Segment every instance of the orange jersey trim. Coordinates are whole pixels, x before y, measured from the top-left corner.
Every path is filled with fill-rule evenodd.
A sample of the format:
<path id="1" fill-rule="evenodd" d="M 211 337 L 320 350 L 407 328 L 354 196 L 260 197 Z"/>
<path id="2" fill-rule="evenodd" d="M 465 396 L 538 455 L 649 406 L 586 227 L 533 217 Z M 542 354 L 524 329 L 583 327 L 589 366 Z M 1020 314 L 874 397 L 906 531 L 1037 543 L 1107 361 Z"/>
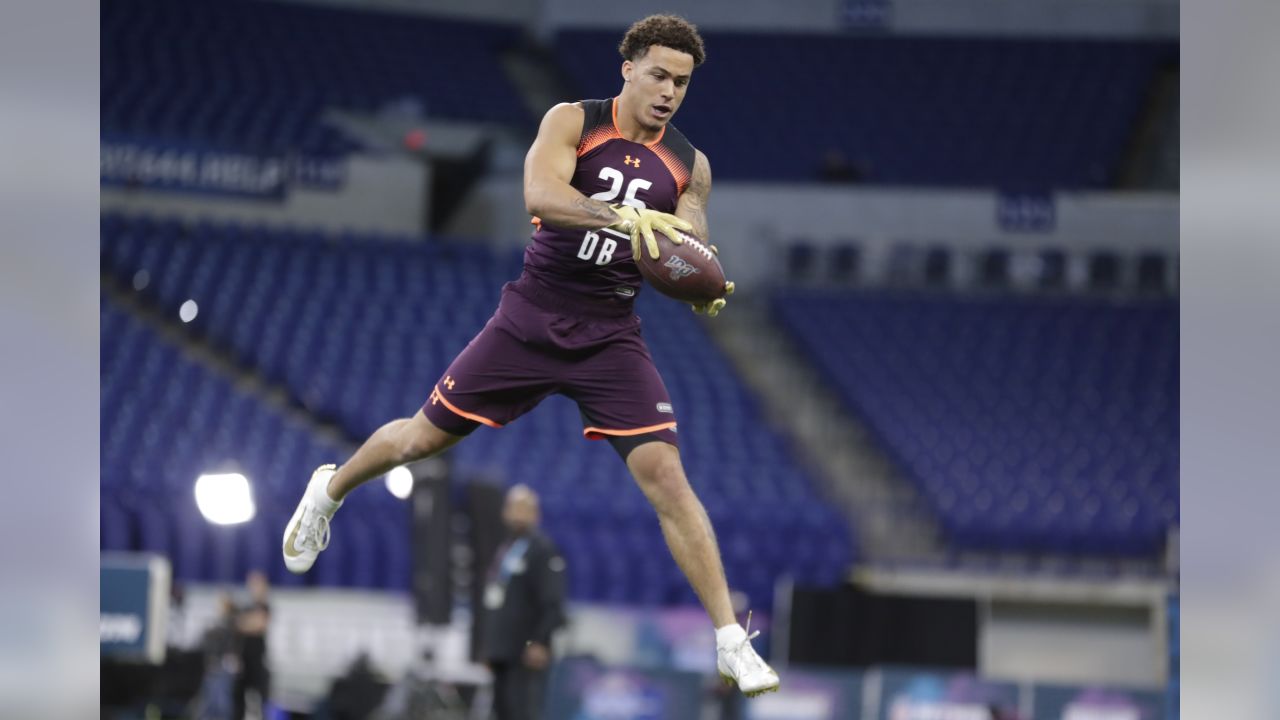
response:
<path id="1" fill-rule="evenodd" d="M 617 114 L 618 97 L 612 99 L 611 112 L 613 128 L 618 137 L 623 137 L 618 127 L 616 114 Z M 660 130 L 658 137 L 648 143 L 640 143 L 652 149 L 660 143 L 665 133 L 665 124 Z"/>
<path id="2" fill-rule="evenodd" d="M 591 427 L 584 428 L 583 433 L 586 438 L 591 439 L 601 439 L 605 436 L 633 436 L 662 430 L 675 428 L 678 424 L 674 421 L 635 429 L 611 429 Z"/>
<path id="3" fill-rule="evenodd" d="M 462 410 L 446 399 L 436 385 L 430 398 L 433 400 L 437 399 L 444 404 L 447 409 L 462 417 L 482 424 L 492 428 L 502 428 L 501 424 L 477 414 L 467 412 Z"/>
<path id="4" fill-rule="evenodd" d="M 625 139 L 618 128 L 617 121 L 617 114 L 618 100 L 616 96 L 612 99 L 611 110 L 611 122 L 609 126 L 602 125 L 588 129 L 580 141 L 577 151 L 577 156 L 581 157 L 609 141 L 616 139 Z M 658 137 L 647 143 L 637 143 L 655 152 L 659 151 L 661 141 L 665 134 L 665 125 L 660 131 Z M 671 163 L 663 157 L 663 162 L 671 169 Z M 680 176 L 673 170 L 678 182 Z M 685 175 L 689 175 L 686 170 Z"/>
<path id="5" fill-rule="evenodd" d="M 583 128 L 586 132 L 580 140 L 576 156 L 581 157 L 607 142 L 614 139 L 623 139 L 617 128 L 616 119 L 616 97 L 613 101 L 613 121 L 609 126 L 601 125 L 591 128 Z"/>
<path id="6" fill-rule="evenodd" d="M 691 172 L 677 156 L 666 146 L 655 146 L 650 148 L 664 164 L 677 184 L 677 195 L 682 195 L 687 188 L 691 180 Z"/>

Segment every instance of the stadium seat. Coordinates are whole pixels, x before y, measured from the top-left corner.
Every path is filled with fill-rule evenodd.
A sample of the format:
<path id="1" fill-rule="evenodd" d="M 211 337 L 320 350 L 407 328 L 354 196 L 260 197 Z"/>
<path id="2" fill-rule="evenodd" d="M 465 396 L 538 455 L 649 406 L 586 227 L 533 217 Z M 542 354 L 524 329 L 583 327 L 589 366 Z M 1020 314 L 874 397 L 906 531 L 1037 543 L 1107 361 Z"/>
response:
<path id="1" fill-rule="evenodd" d="M 859 245 L 854 241 L 840 243 L 831 248 L 828 265 L 829 269 L 829 280 L 836 284 L 850 284 L 857 281 L 861 267 L 861 253 Z"/>
<path id="2" fill-rule="evenodd" d="M 318 4 L 259 2 L 248 0 L 199 0 L 177 3 L 160 0 L 115 0 L 102 5 L 102 135 L 109 140 L 150 142 L 178 147 L 247 151 L 268 154 L 295 152 L 324 157 L 343 154 L 361 146 L 321 119 L 331 109 L 370 113 L 392 107 L 437 118 L 529 125 L 534 121 L 496 59 L 521 36 L 516 26 L 367 11 Z M 449 72 L 440 71 L 447 60 Z"/>
<path id="3" fill-rule="evenodd" d="M 278 572 L 279 532 L 293 507 L 303 473 L 342 452 L 221 376 L 183 356 L 182 351 L 104 296 L 102 300 L 102 406 L 103 549 L 156 551 L 170 557 L 179 580 L 238 581 L 251 569 L 270 569 L 274 580 L 290 581 Z M 251 480 L 258 516 L 242 526 L 213 527 L 197 512 L 192 487 L 199 474 L 235 468 Z M 408 589 L 408 556 L 401 553 L 391 561 L 369 562 L 348 576 L 362 586 Z M 369 493 L 352 501 L 375 515 L 386 531 L 408 532 L 407 508 L 387 494 Z M 372 535 L 355 530 L 350 546 L 367 557 L 383 558 Z M 340 584 L 352 584 L 345 578 L 326 578 Z"/>
<path id="4" fill-rule="evenodd" d="M 1007 248 L 990 248 L 981 252 L 979 258 L 979 286 L 990 289 L 1003 289 L 1008 287 L 1010 283 L 1010 254 Z"/>
<path id="5" fill-rule="evenodd" d="M 790 289 L 775 295 L 774 315 L 855 416 L 861 419 L 901 472 L 917 486 L 955 548 L 1152 557 L 1161 550 L 1168 527 L 1178 521 L 1178 314 L 1176 301 L 1164 299 L 1117 301 L 1069 297 L 965 296 Z"/>
<path id="6" fill-rule="evenodd" d="M 1032 191 L 1110 187 L 1136 125 L 1144 97 L 1163 66 L 1177 62 L 1177 42 L 1107 39 L 1014 38 L 708 31 L 703 34 L 708 55 L 674 124 L 711 159 L 717 179 L 817 182 L 825 154 L 833 150 L 858 161 L 864 182 L 898 185 L 973 186 Z M 555 41 L 557 58 L 582 97 L 610 97 L 618 91 L 616 30 L 561 30 Z M 743 77 L 754 87 L 769 88 L 769 102 L 760 103 L 757 93 L 743 92 Z M 760 128 L 772 129 L 768 142 L 760 142 Z M 814 68 L 842 68 L 840 73 L 816 72 Z"/>
<path id="7" fill-rule="evenodd" d="M 1120 258 L 1116 253 L 1108 251 L 1101 251 L 1091 254 L 1088 263 L 1088 284 L 1091 289 L 1099 291 L 1111 291 L 1116 289 L 1121 285 L 1122 262 Z"/>
<path id="8" fill-rule="evenodd" d="M 186 298 L 198 301 L 200 325 L 187 330 L 234 355 L 238 362 L 287 389 L 292 400 L 320 419 L 338 424 L 351 442 L 360 442 L 384 422 L 415 413 L 448 363 L 491 316 L 503 283 L 519 274 L 520 257 L 447 241 L 351 236 L 336 244 L 306 232 L 204 223 L 188 229 L 148 217 L 104 216 L 102 262 L 124 287 L 142 269 L 158 279 L 137 295 L 172 319 Z M 189 505 L 191 483 L 200 472 L 233 461 L 253 479 L 265 514 L 291 511 L 303 475 L 322 462 L 338 461 L 347 451 L 318 440 L 304 427 L 194 363 L 148 328 L 103 299 L 103 479 Z M 819 512 L 827 500 L 786 442 L 769 427 L 762 409 L 687 307 L 647 291 L 638 299 L 644 335 L 665 379 L 680 421 L 681 452 L 692 483 L 729 539 L 753 542 L 770 531 L 839 548 L 792 565 L 780 556 L 768 567 L 769 582 L 784 573 L 838 580 L 856 555 L 852 534 L 843 519 Z M 566 556 L 584 575 L 569 574 L 574 597 L 646 603 L 688 600 L 687 585 L 665 551 L 652 509 L 607 442 L 585 440 L 576 404 L 558 395 L 500 432 L 483 428 L 448 454 L 457 478 L 490 477 L 530 483 L 544 496 L 548 532 L 564 542 Z M 340 520 L 341 537 L 315 566 L 316 582 L 407 588 L 408 551 L 390 537 L 407 534 L 407 509 L 384 491 L 368 490 L 351 495 L 348 508 L 366 506 L 380 523 Z M 228 563 L 238 570 L 263 555 L 267 538 L 247 529 L 235 534 L 233 561 L 183 554 L 182 569 L 199 577 L 215 575 Z M 738 537 L 743 515 L 762 502 L 775 513 L 754 516 L 752 534 Z M 762 595 L 761 571 L 743 566 L 743 583 Z M 816 508 L 820 522 L 807 525 L 792 520 Z M 207 265 L 220 269 L 219 282 L 207 281 Z M 365 511 L 344 509 L 343 519 Z M 207 532 L 183 527 L 178 534 Z"/>
<path id="9" fill-rule="evenodd" d="M 1137 288 L 1139 292 L 1156 295 L 1167 294 L 1169 290 L 1168 273 L 1168 261 L 1165 256 L 1157 253 L 1145 253 L 1138 257 L 1137 268 Z"/>

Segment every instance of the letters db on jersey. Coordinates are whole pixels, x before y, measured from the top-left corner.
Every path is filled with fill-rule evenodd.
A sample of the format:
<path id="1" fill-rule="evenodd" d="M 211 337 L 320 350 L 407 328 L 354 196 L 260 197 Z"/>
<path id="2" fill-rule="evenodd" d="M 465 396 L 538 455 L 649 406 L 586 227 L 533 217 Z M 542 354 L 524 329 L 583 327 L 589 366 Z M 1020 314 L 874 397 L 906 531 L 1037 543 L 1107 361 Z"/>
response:
<path id="1" fill-rule="evenodd" d="M 577 150 L 577 160 L 570 185 L 591 199 L 674 213 L 681 194 L 689 187 L 696 149 L 673 124 L 668 124 L 655 140 L 644 144 L 624 139 L 616 124 L 616 100 L 582 100 L 583 124 Z M 629 236 L 610 228 L 587 230 L 558 227 L 535 218 L 536 229 L 525 255 L 525 272 L 546 284 L 580 297 L 629 308 L 642 285 L 641 271 L 633 258 Z M 678 282 L 682 289 L 703 279 L 704 273 L 690 272 Z M 678 252 L 680 258 L 698 268 L 705 263 Z M 663 263 L 670 261 L 670 252 L 661 259 Z M 653 284 L 662 293 L 665 285 Z"/>

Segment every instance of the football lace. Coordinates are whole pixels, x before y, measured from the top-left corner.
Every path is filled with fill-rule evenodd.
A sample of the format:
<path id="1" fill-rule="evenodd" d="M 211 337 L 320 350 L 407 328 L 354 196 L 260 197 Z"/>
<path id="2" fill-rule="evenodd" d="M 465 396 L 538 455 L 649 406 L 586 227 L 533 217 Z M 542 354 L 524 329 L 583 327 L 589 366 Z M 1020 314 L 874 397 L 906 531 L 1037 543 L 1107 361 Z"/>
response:
<path id="1" fill-rule="evenodd" d="M 712 259 L 713 255 L 712 251 L 707 246 L 691 236 L 683 233 L 681 233 L 683 240 L 691 245 L 701 254 L 708 259 Z"/>

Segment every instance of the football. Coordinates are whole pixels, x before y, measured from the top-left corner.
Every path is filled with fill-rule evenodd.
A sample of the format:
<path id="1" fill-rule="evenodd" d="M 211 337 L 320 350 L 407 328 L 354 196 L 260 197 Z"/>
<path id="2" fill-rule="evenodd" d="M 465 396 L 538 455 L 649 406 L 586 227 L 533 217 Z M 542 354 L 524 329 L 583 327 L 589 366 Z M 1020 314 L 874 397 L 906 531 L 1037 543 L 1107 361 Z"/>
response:
<path id="1" fill-rule="evenodd" d="M 640 272 L 649 284 L 659 292 L 678 301 L 700 305 L 725 296 L 725 277 L 723 269 L 716 255 L 707 244 L 692 234 L 678 231 L 684 241 L 678 245 L 661 232 L 654 231 L 660 253 L 658 260 L 651 259 L 641 242 L 635 259 Z"/>

